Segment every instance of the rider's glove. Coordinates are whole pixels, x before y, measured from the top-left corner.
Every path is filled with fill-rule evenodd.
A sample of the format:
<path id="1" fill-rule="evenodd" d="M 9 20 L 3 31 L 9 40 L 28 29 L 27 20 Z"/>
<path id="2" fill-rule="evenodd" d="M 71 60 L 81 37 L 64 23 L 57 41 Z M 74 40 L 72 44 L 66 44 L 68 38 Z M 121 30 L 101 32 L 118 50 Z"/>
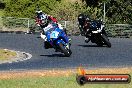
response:
<path id="1" fill-rule="evenodd" d="M 38 28 L 40 25 L 41 24 L 37 24 Z"/>

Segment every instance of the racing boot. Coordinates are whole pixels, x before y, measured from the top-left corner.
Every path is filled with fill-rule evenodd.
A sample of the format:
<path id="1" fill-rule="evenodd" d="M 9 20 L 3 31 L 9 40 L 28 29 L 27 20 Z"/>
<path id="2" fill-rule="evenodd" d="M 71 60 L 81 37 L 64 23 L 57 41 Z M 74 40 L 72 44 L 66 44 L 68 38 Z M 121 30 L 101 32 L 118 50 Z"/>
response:
<path id="1" fill-rule="evenodd" d="M 50 48 L 49 47 L 48 43 L 49 44 L 46 40 L 44 43 L 44 48 L 46 49 Z"/>
<path id="2" fill-rule="evenodd" d="M 44 41 L 48 41 L 47 40 L 46 34 L 45 36 L 42 32 L 40 35 L 40 36 L 43 40 L 44 38 Z"/>
<path id="3" fill-rule="evenodd" d="M 88 43 L 90 40 L 88 37 L 85 37 L 85 43 Z"/>
<path id="4" fill-rule="evenodd" d="M 71 45 L 71 38 L 68 39 L 68 40 Z"/>

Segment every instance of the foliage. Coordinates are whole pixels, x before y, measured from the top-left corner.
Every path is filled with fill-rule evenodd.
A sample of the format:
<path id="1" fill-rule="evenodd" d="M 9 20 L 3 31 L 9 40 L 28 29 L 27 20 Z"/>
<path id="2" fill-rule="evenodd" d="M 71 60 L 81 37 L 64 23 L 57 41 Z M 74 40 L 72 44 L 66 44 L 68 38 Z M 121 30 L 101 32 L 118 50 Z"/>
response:
<path id="1" fill-rule="evenodd" d="M 70 0 L 66 1 L 68 0 L 3 0 L 6 4 L 4 11 L 5 16 L 12 17 L 17 17 L 32 18 L 34 17 L 36 8 L 39 6 L 39 8 L 43 10 L 44 12 L 53 16 L 57 17 L 57 19 L 61 20 L 76 21 L 77 19 L 78 14 L 83 12 L 84 13 L 88 14 L 90 17 L 95 19 L 99 18 L 103 18 L 103 4 L 105 1 L 106 5 L 106 22 L 109 23 L 127 23 L 131 24 L 132 22 L 132 1 L 130 0 L 74 0 L 77 2 L 69 2 Z"/>
<path id="2" fill-rule="evenodd" d="M 111 0 L 111 2 L 108 2 L 107 5 L 107 14 L 106 14 L 109 20 L 109 23 L 132 23 L 132 1 L 130 0 L 122 0 L 114 1 L 116 0 Z"/>
<path id="3" fill-rule="evenodd" d="M 132 24 L 132 0 L 83 0 L 81 1 L 85 1 L 87 5 L 87 7 L 89 6 L 94 9 L 96 8 L 99 9 L 97 10 L 102 9 L 102 11 L 99 11 L 99 14 L 95 15 L 98 17 L 97 15 L 101 15 L 99 16 L 103 15 L 103 3 L 105 2 L 106 4 L 106 22 L 109 23 L 115 23 L 113 24 L 119 23 L 117 24 L 121 23 L 124 24 L 129 23 L 127 24 Z"/>
<path id="4" fill-rule="evenodd" d="M 50 9 L 51 11 L 53 7 L 54 9 L 54 5 L 56 1 L 48 0 L 42 0 L 44 1 L 40 0 L 10 0 L 6 2 L 5 15 L 6 16 L 21 17 L 31 18 L 34 17 L 35 11 L 39 5 L 39 8 L 43 9 L 46 13 L 49 13 Z"/>
<path id="5" fill-rule="evenodd" d="M 57 3 L 55 8 L 52 10 L 50 14 L 56 17 L 61 20 L 76 21 L 77 19 L 78 14 L 82 13 L 86 14 L 90 17 L 95 19 L 96 18 L 100 18 L 101 16 L 101 9 L 100 9 L 96 7 L 88 7 L 90 6 L 87 7 L 86 3 L 82 3 L 76 2 L 73 3 L 72 1 L 72 3 L 64 1 L 61 1 L 61 3 L 59 2 Z"/>
<path id="6" fill-rule="evenodd" d="M 99 4 L 99 0 L 82 0 L 83 3 L 85 1 L 88 7 L 89 6 L 92 7 L 90 6 L 95 7 Z"/>
<path id="7" fill-rule="evenodd" d="M 57 2 L 56 7 L 55 5 L 55 9 L 54 7 L 52 11 L 51 10 L 51 15 L 52 15 L 56 17 L 60 20 L 67 20 L 65 21 L 69 20 L 67 21 L 72 21 L 76 20 L 76 18 L 79 13 L 79 11 L 80 13 L 82 8 L 84 8 L 78 3 L 72 3 L 64 1 L 60 1 L 62 2 Z"/>

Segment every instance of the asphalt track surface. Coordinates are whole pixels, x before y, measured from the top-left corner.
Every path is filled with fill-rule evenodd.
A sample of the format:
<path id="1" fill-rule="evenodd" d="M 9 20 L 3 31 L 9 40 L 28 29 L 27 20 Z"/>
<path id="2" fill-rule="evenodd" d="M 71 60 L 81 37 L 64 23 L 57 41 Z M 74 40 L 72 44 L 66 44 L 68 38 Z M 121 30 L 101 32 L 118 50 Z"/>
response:
<path id="1" fill-rule="evenodd" d="M 47 50 L 43 48 L 43 41 L 41 38 L 37 38 L 39 37 L 39 35 L 27 34 L 12 34 L 0 33 L 0 48 L 5 48 L 19 51 L 26 52 L 32 54 L 32 58 L 28 60 L 17 62 L 12 63 L 8 63 L 0 64 L 0 70 L 19 70 L 46 69 L 57 69 L 64 68 L 62 69 L 69 68 L 76 68 L 80 66 L 81 64 L 83 67 L 90 68 L 111 67 L 123 67 L 132 66 L 132 39 L 124 38 L 110 38 L 110 42 L 112 43 L 112 47 L 111 48 L 103 47 L 99 47 L 94 44 L 89 42 L 88 44 L 84 42 L 84 37 L 80 36 L 70 36 L 70 37 L 72 40 L 71 51 L 72 49 L 72 55 L 69 57 L 64 57 L 64 55 L 63 54 L 59 52 L 55 52 L 54 49 L 49 49 Z"/>

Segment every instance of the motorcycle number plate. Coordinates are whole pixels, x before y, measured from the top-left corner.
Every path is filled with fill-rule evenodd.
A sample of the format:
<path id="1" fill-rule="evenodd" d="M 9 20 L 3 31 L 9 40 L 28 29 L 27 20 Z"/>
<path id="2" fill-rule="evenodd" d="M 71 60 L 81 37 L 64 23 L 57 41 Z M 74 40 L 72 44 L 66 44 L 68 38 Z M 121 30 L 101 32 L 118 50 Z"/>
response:
<path id="1" fill-rule="evenodd" d="M 50 38 L 58 38 L 59 32 L 55 31 L 54 31 L 50 34 Z"/>

